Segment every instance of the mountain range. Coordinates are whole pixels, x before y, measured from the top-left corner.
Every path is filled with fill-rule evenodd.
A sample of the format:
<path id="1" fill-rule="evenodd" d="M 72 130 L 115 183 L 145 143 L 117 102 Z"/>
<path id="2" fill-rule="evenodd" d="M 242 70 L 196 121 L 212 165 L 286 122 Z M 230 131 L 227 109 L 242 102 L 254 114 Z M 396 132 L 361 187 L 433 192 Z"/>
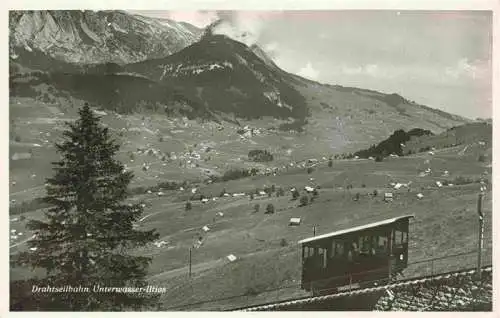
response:
<path id="1" fill-rule="evenodd" d="M 154 19 L 138 15 L 132 15 L 122 11 L 91 11 L 66 10 L 62 11 L 11 11 L 9 15 L 9 28 L 10 34 L 9 41 L 11 58 L 15 58 L 22 51 L 35 52 L 39 51 L 51 58 L 69 63 L 81 63 L 92 64 L 109 62 L 122 63 L 130 63 L 151 58 L 156 58 L 172 54 L 197 41 L 202 34 L 202 30 L 186 23 L 181 23 L 166 19 Z"/>
<path id="2" fill-rule="evenodd" d="M 28 97 L 55 104 L 73 100 L 88 101 L 99 107 L 123 113 L 147 110 L 170 116 L 178 115 L 213 120 L 253 120 L 273 117 L 281 130 L 305 131 L 328 142 L 335 148 L 353 144 L 369 145 L 388 136 L 397 129 L 421 128 L 438 133 L 448 128 L 469 122 L 471 120 L 410 101 L 397 94 L 387 94 L 365 89 L 318 83 L 284 71 L 257 45 L 248 46 L 209 29 L 202 30 L 186 23 L 140 16 L 118 11 L 43 11 L 17 12 L 11 11 L 9 16 L 10 30 L 10 96 Z"/>

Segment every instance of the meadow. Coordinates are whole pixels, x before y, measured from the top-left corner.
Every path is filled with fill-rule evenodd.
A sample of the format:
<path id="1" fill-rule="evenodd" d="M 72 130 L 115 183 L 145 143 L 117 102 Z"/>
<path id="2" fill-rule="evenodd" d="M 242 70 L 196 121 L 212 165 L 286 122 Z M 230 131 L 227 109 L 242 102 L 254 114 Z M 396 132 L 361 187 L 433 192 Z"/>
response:
<path id="1" fill-rule="evenodd" d="M 297 241 L 312 236 L 315 225 L 317 235 L 407 214 L 416 215 L 410 226 L 410 247 L 409 262 L 413 263 L 429 259 L 470 252 L 471 254 L 433 262 L 425 262 L 409 266 L 404 275 L 415 276 L 475 266 L 478 224 L 476 206 L 480 186 L 479 177 L 492 175 L 488 164 L 477 160 L 478 153 L 486 150 L 473 144 L 462 154 L 463 145 L 436 151 L 434 155 L 425 153 L 399 158 L 387 158 L 382 163 L 369 160 L 335 160 L 332 167 L 328 167 L 326 162 L 319 163 L 309 175 L 305 169 L 293 167 L 274 176 L 256 176 L 220 183 L 195 185 L 197 192 L 211 198 L 209 202 L 192 201 L 192 210 L 185 210 L 185 201 L 191 194 L 191 189 L 166 191 L 164 196 L 145 193 L 132 198 L 147 203 L 143 220 L 137 225 L 145 229 L 156 228 L 160 234 L 160 240 L 167 243 L 160 248 L 153 244 L 131 252 L 153 257 L 149 279 L 152 285 L 168 287 L 168 292 L 162 295 L 160 307 L 164 309 L 222 309 L 266 302 L 270 299 L 284 299 L 306 295 L 300 290 L 301 256 Z M 485 262 L 491 262 L 492 240 L 491 215 L 491 195 L 487 194 L 483 205 L 486 218 L 485 233 Z M 290 188 L 295 187 L 304 194 L 304 186 L 319 187 L 319 196 L 307 206 L 299 207 L 299 200 L 291 200 Z M 278 197 L 274 194 L 250 199 L 248 195 L 240 197 L 218 197 L 224 189 L 230 193 L 250 193 L 272 186 L 285 189 L 285 195 Z M 201 236 L 202 246 L 192 249 L 192 274 L 189 278 L 189 250 Z M 12 277 L 31 275 L 26 269 L 12 269 Z M 454 180 L 466 180 L 461 184 L 439 187 L 435 181 L 457 182 Z M 396 200 L 388 203 L 383 201 L 383 192 L 393 192 Z M 289 220 L 293 217 L 301 217 L 301 226 L 290 227 Z M 410 183 L 410 188 L 393 189 L 391 183 Z M 11 228 L 23 231 L 23 221 L 11 222 Z M 41 217 L 41 210 L 25 214 L 26 219 Z M 27 248 L 24 243 L 11 247 L 11 253 Z M 273 204 L 276 213 L 264 214 L 267 204 Z M 418 174 L 427 168 L 433 169 L 431 175 L 422 177 Z M 226 258 L 232 253 L 238 260 L 231 262 Z M 170 170 L 159 164 L 158 172 Z M 357 202 L 353 200 L 357 192 L 361 196 Z M 259 212 L 255 212 L 254 204 L 260 204 Z M 450 173 L 445 178 L 442 174 L 446 170 Z M 418 193 L 423 195 L 422 199 L 416 198 Z M 201 230 L 207 225 L 210 231 Z M 372 196 L 375 189 L 379 195 Z M 25 239 L 31 235 L 24 232 Z"/>

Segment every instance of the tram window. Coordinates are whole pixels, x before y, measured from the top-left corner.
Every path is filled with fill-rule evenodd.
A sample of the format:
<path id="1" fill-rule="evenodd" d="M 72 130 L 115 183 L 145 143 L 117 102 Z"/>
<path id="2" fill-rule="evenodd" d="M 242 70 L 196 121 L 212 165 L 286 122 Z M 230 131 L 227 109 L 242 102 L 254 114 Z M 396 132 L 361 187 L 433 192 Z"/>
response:
<path id="1" fill-rule="evenodd" d="M 317 258 L 319 264 L 320 261 L 323 268 L 326 268 L 327 253 L 327 249 L 319 247 L 317 248 L 318 254 L 317 253 L 318 260 Z"/>
<path id="2" fill-rule="evenodd" d="M 319 248 L 318 246 L 317 250 L 317 254 L 318 256 L 322 256 L 324 254 L 325 250 L 323 248 Z"/>
<path id="3" fill-rule="evenodd" d="M 343 257 L 344 255 L 344 243 L 342 242 L 337 242 L 336 245 L 336 251 L 335 253 L 336 257 Z"/>
<path id="4" fill-rule="evenodd" d="M 313 256 L 314 254 L 314 249 L 311 247 L 306 247 L 305 250 L 305 257 L 308 258 Z"/>
<path id="5" fill-rule="evenodd" d="M 376 235 L 370 237 L 370 253 L 371 255 L 375 255 L 377 253 L 378 241 L 378 236 Z"/>
<path id="6" fill-rule="evenodd" d="M 378 242 L 377 249 L 378 251 L 385 252 L 387 249 L 387 245 L 388 241 L 387 237 L 383 236 L 379 236 L 378 238 Z"/>
<path id="7" fill-rule="evenodd" d="M 398 245 L 403 243 L 403 232 L 398 230 L 395 230 L 394 233 L 393 242 Z"/>
<path id="8" fill-rule="evenodd" d="M 403 232 L 403 243 L 408 243 L 408 232 Z"/>
<path id="9" fill-rule="evenodd" d="M 371 249 L 371 237 L 369 236 L 363 236 L 359 238 L 359 251 L 362 253 L 369 253 Z"/>

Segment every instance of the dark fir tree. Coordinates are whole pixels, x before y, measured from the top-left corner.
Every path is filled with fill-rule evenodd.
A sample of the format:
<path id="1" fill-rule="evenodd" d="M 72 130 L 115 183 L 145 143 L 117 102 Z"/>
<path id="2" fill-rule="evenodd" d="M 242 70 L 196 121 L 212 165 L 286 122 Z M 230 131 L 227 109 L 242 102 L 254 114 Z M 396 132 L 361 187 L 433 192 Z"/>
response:
<path id="1" fill-rule="evenodd" d="M 34 279 L 28 282 L 14 282 L 11 286 L 11 310 L 99 311 L 112 310 L 141 310 L 149 308 L 155 301 L 157 295 L 141 292 L 138 288 L 144 288 L 148 285 L 145 279 L 151 259 L 147 257 L 136 256 L 133 250 L 159 238 L 155 230 L 139 231 L 133 226 L 143 212 L 141 205 L 124 202 L 128 195 L 127 188 L 133 177 L 115 157 L 120 146 L 110 135 L 108 129 L 102 126 L 87 103 L 79 112 L 79 119 L 72 123 L 67 123 L 68 129 L 63 134 L 63 141 L 56 144 L 56 148 L 61 157 L 60 161 L 54 163 L 54 177 L 47 179 L 47 195 L 43 200 L 51 206 L 45 214 L 45 220 L 31 220 L 26 226 L 36 234 L 28 243 L 30 250 L 19 254 L 13 260 L 13 264 L 45 269 L 43 277 Z M 32 285 L 59 287 L 87 287 L 92 291 L 88 293 L 67 292 L 61 293 L 31 293 Z M 123 287 L 122 291 L 138 291 L 136 292 L 93 292 L 94 286 L 107 287 Z M 23 294 L 23 286 L 28 288 Z"/>

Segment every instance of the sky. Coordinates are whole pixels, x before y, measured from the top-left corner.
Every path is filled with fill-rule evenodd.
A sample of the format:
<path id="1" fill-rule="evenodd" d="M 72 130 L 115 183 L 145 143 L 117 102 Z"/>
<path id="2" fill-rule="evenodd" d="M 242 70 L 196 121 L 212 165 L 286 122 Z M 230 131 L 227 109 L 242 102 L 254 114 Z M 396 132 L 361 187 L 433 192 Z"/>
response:
<path id="1" fill-rule="evenodd" d="M 202 28 L 219 18 L 224 22 L 218 26 L 218 32 L 249 44 L 257 44 L 264 49 L 279 67 L 289 72 L 323 83 L 372 89 L 387 93 L 397 93 L 410 100 L 449 112 L 471 118 L 490 118 L 492 114 L 492 74 L 491 70 L 492 16 L 490 11 L 357 11 L 135 11 L 135 13 L 187 22 Z M 244 38 L 240 37 L 243 32 L 248 35 Z"/>

